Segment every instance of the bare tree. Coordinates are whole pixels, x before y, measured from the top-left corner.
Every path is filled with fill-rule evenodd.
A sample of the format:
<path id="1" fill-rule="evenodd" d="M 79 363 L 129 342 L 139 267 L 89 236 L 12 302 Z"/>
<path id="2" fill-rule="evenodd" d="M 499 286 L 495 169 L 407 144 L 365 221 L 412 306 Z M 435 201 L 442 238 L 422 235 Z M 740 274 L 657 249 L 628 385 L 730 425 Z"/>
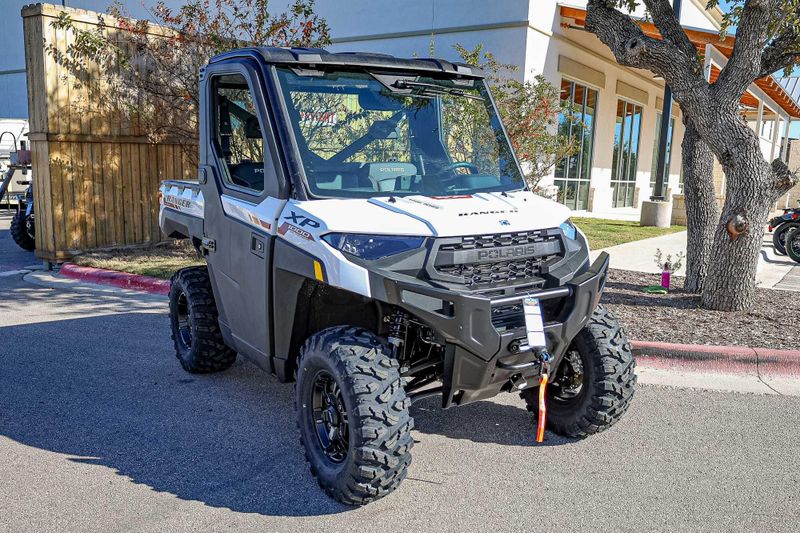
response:
<path id="1" fill-rule="evenodd" d="M 782 161 L 767 162 L 762 154 L 758 137 L 741 116 L 739 104 L 743 94 L 755 80 L 791 67 L 797 62 L 800 52 L 800 0 L 734 0 L 732 9 L 726 19 L 726 25 L 737 25 L 732 55 L 715 83 L 709 83 L 704 76 L 702 59 L 682 28 L 668 0 L 642 0 L 663 39 L 656 39 L 645 35 L 640 26 L 628 13 L 639 4 L 639 0 L 588 0 L 586 28 L 609 47 L 621 65 L 649 70 L 663 77 L 672 89 L 674 97 L 696 132 L 721 163 L 727 179 L 727 192 L 721 216 L 714 229 L 714 237 L 701 299 L 704 307 L 721 310 L 741 310 L 751 306 L 755 295 L 755 275 L 767 217 L 778 198 L 797 183 L 797 179 Z M 710 0 L 709 5 L 716 5 L 719 0 Z"/>

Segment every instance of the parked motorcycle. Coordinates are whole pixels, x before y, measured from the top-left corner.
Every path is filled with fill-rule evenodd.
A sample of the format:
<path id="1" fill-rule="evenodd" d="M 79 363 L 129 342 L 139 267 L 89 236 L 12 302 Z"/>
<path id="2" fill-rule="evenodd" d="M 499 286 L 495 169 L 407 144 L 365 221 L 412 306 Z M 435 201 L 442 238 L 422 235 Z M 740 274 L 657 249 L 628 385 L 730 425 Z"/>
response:
<path id="1" fill-rule="evenodd" d="M 772 218 L 769 222 L 769 231 L 773 232 L 773 244 L 775 252 L 779 255 L 787 255 L 786 244 L 786 238 L 790 230 L 800 227 L 800 207 L 798 208 L 785 208 L 783 215 Z"/>

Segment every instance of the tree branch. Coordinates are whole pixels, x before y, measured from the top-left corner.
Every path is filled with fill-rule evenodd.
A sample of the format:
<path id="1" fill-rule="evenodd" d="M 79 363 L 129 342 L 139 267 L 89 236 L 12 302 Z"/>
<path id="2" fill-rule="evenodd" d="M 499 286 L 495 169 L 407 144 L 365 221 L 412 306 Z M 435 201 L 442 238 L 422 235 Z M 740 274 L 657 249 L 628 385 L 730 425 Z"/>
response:
<path id="1" fill-rule="evenodd" d="M 586 29 L 597 36 L 601 41 L 609 47 L 620 65 L 645 69 L 661 76 L 672 89 L 676 100 L 683 106 L 698 108 L 706 103 L 708 84 L 705 79 L 694 47 L 687 53 L 680 47 L 669 40 L 654 39 L 645 35 L 637 23 L 628 15 L 621 12 L 614 7 L 614 2 L 607 0 L 588 0 L 587 7 Z M 667 33 L 670 24 L 664 21 Z M 656 1 L 650 1 L 654 6 Z"/>
<path id="2" fill-rule="evenodd" d="M 775 159 L 772 164 L 772 168 L 774 175 L 774 185 L 775 189 L 774 200 L 775 202 L 781 196 L 789 191 L 800 182 L 800 180 L 796 174 L 792 173 L 786 164 L 781 159 Z"/>
<path id="3" fill-rule="evenodd" d="M 733 51 L 731 56 L 714 85 L 715 92 L 724 101 L 738 101 L 750 85 L 758 78 L 761 71 L 762 57 L 767 37 L 768 30 L 775 6 L 771 0 L 746 0 L 737 29 Z"/>
<path id="4" fill-rule="evenodd" d="M 768 44 L 762 55 L 759 75 L 757 79 L 765 77 L 779 71 L 784 70 L 796 63 L 800 58 L 800 28 L 792 24 Z"/>
<path id="5" fill-rule="evenodd" d="M 681 49 L 685 54 L 689 55 L 696 54 L 696 49 L 683 29 L 677 17 L 669 0 L 643 0 L 648 11 L 651 15 L 655 24 L 663 38 Z"/>

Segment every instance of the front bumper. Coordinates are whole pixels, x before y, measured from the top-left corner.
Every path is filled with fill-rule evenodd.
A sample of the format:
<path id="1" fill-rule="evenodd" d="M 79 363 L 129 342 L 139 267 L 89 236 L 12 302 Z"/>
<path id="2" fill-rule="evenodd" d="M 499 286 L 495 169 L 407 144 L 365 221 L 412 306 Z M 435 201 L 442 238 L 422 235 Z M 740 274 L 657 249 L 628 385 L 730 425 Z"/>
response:
<path id="1" fill-rule="evenodd" d="M 525 297 L 534 297 L 543 302 L 560 300 L 560 305 L 549 307 L 557 311 L 544 313 L 547 349 L 553 357 L 553 369 L 557 367 L 573 339 L 588 321 L 597 305 L 606 281 L 609 259 L 608 254 L 602 253 L 587 271 L 558 287 L 507 297 L 492 299 L 466 293 L 446 290 L 398 279 L 383 278 L 387 302 L 397 305 L 425 322 L 445 339 L 446 347 L 443 390 L 443 406 L 459 405 L 491 397 L 504 390 L 512 390 L 513 384 L 533 384 L 540 374 L 537 363 L 538 353 L 518 349 L 526 337 L 525 327 L 518 327 L 500 331 L 492 324 L 492 308 L 521 302 Z"/>

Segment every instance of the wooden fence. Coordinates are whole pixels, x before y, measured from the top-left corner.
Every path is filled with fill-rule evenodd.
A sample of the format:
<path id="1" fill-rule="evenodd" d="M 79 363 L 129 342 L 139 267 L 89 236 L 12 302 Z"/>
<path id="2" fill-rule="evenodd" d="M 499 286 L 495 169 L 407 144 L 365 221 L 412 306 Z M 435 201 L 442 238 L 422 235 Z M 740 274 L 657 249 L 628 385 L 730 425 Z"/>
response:
<path id="1" fill-rule="evenodd" d="M 158 224 L 158 183 L 164 179 L 183 179 L 197 175 L 184 147 L 197 144 L 192 140 L 171 139 L 155 144 L 148 141 L 136 120 L 120 120 L 119 114 L 100 109 L 91 100 L 91 88 L 102 82 L 96 64 L 78 73 L 55 60 L 53 51 L 67 54 L 76 34 L 68 29 L 57 29 L 53 24 L 61 12 L 67 12 L 75 26 L 87 30 L 98 27 L 103 16 L 92 12 L 47 4 L 35 4 L 22 8 L 24 32 L 35 203 L 37 256 L 48 261 L 62 261 L 82 251 L 105 247 L 155 242 L 162 239 Z M 116 26 L 106 17 L 102 25 L 103 31 L 114 31 L 119 43 L 125 43 L 125 30 Z M 77 76 L 82 76 L 80 83 L 75 83 Z M 160 37 L 156 28 L 154 38 Z"/>

